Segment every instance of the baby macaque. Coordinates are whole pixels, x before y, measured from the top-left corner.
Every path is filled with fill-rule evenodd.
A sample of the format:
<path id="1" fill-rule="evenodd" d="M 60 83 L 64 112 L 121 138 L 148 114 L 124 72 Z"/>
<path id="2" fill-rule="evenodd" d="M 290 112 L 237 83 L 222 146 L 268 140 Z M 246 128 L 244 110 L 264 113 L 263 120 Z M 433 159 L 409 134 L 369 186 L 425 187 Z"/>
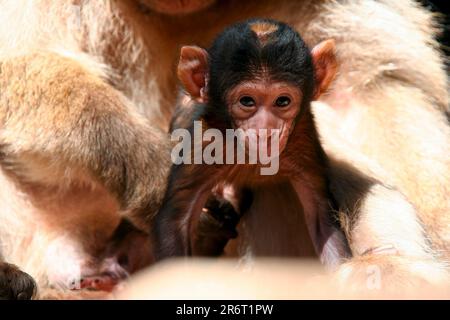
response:
<path id="1" fill-rule="evenodd" d="M 271 20 L 257 19 L 233 25 L 218 36 L 209 50 L 194 46 L 182 46 L 177 76 L 193 101 L 188 128 L 179 134 L 183 139 L 181 158 L 174 158 L 177 148 L 172 153 L 173 164 L 170 175 L 168 187 L 162 207 L 156 217 L 154 227 L 156 259 L 195 254 L 193 246 L 195 231 L 202 211 L 213 189 L 220 185 L 233 190 L 237 196 L 244 190 L 287 182 L 292 185 L 302 206 L 309 232 L 317 254 L 327 265 L 337 265 L 348 253 L 347 245 L 332 216 L 330 195 L 326 178 L 327 160 L 319 141 L 310 107 L 311 102 L 325 92 L 335 76 L 337 68 L 334 41 L 328 40 L 320 43 L 310 51 L 298 34 L 286 24 Z M 186 140 L 192 137 L 192 141 L 186 144 Z"/>

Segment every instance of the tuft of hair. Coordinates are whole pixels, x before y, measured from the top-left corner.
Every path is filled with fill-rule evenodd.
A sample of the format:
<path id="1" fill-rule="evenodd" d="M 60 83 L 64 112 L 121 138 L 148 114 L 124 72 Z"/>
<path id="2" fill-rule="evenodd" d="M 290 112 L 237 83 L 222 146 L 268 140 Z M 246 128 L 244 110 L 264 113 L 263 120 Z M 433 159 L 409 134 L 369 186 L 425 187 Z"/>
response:
<path id="1" fill-rule="evenodd" d="M 250 23 L 249 27 L 255 34 L 261 44 L 261 45 L 265 45 L 269 39 L 271 35 L 278 30 L 278 26 L 268 21 L 257 21 L 253 23 Z"/>

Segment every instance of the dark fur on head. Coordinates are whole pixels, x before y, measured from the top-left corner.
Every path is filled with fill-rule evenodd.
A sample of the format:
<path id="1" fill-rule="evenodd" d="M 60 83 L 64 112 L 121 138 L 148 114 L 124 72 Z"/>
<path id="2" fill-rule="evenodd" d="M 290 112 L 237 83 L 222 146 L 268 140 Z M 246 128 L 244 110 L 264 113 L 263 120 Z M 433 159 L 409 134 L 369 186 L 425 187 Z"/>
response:
<path id="1" fill-rule="evenodd" d="M 299 87 L 303 95 L 302 110 L 311 100 L 314 89 L 314 69 L 310 51 L 298 33 L 286 24 L 271 19 L 252 19 L 229 27 L 218 36 L 209 50 L 209 76 L 208 91 L 209 103 L 217 112 L 226 106 L 225 98 L 230 89 L 243 81 L 267 76 L 271 80 L 284 81 L 289 82 Z M 274 26 L 274 31 L 268 34 L 263 42 L 251 28 L 257 24 L 266 24 Z"/>

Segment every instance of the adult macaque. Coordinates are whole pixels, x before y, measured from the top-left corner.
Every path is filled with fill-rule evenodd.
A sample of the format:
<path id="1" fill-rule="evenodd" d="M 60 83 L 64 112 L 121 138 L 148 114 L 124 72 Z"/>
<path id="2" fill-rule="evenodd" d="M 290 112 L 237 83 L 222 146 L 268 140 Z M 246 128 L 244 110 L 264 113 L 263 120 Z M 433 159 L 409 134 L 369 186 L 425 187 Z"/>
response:
<path id="1" fill-rule="evenodd" d="M 121 220 L 120 211 L 146 212 L 144 216 L 151 217 L 150 202 L 157 203 L 163 194 L 167 159 L 162 159 L 165 137 L 152 127 L 167 129 L 177 97 L 175 69 L 180 47 L 191 42 L 208 48 L 213 38 L 230 23 L 253 17 L 269 17 L 288 23 L 301 33 L 310 48 L 326 39 L 335 38 L 340 70 L 329 93 L 311 106 L 318 129 L 331 164 L 333 192 L 341 207 L 349 212 L 346 228 L 354 258 L 342 266 L 340 274 L 342 280 L 375 264 L 380 267 L 382 282 L 394 284 L 407 280 L 443 281 L 440 260 L 449 260 L 450 214 L 450 129 L 445 114 L 448 110 L 447 75 L 434 38 L 437 29 L 432 15 L 412 0 L 351 1 L 283 0 L 242 1 L 82 0 L 67 1 L 39 0 L 6 0 L 0 2 L 0 105 L 2 159 L 0 174 L 0 241 L 2 258 L 32 275 L 43 293 L 45 288 L 67 282 L 85 261 L 100 270 L 97 251 L 104 251 Z M 236 253 L 295 255 L 305 251 L 299 238 L 301 222 L 287 220 L 284 211 L 263 207 L 254 214 L 249 212 L 243 216 L 238 239 L 235 243 Z M 371 248 L 389 248 L 381 255 Z M 264 198 L 266 194 L 255 192 L 254 199 Z M 280 192 L 275 187 L 270 193 Z"/>
<path id="2" fill-rule="evenodd" d="M 214 147 L 214 156 L 226 155 L 227 161 L 215 158 L 213 163 L 195 163 L 188 158 L 189 163 L 175 164 L 172 168 L 164 202 L 155 219 L 154 227 L 156 259 L 169 257 L 193 254 L 192 235 L 195 231 L 199 215 L 213 189 L 218 185 L 224 184 L 236 190 L 242 190 L 274 185 L 292 184 L 302 208 L 317 255 L 328 265 L 339 265 L 348 254 L 344 237 L 332 224 L 338 219 L 333 219 L 326 175 L 327 161 L 320 145 L 309 104 L 326 91 L 334 78 L 337 70 L 334 41 L 330 40 L 320 43 L 310 52 L 298 34 L 287 25 L 273 20 L 256 19 L 231 26 L 218 36 L 209 50 L 193 46 L 182 46 L 178 75 L 186 91 L 196 103 L 193 107 L 194 115 L 188 129 L 195 140 L 195 121 L 201 121 L 203 129 L 216 129 L 223 139 Z M 280 163 L 271 171 L 261 167 L 261 150 Z M 239 150 L 248 155 L 256 150 L 255 163 L 237 163 Z M 229 128 L 234 133 L 241 131 L 244 137 L 235 136 L 244 140 L 241 147 L 229 144 L 234 141 L 234 135 L 228 139 Z M 287 199 L 276 197 L 271 200 L 281 207 Z M 202 150 L 210 144 L 201 137 Z M 196 140 L 187 145 L 195 148 Z M 194 158 L 195 150 L 190 151 Z"/>
<path id="3" fill-rule="evenodd" d="M 0 257 L 8 263 L 1 262 L 2 269 L 9 271 L 0 274 L 0 290 L 13 293 L 10 297 L 29 297 L 34 285 L 26 274 L 6 263 L 15 264 L 33 276 L 40 287 L 40 297 L 61 296 L 57 293 L 79 288 L 108 290 L 131 273 L 152 261 L 148 232 L 152 216 L 159 208 L 164 192 L 170 161 L 170 143 L 163 131 L 148 122 L 135 105 L 145 102 L 146 96 L 135 104 L 120 90 L 111 85 L 113 71 L 92 56 L 82 54 L 83 45 L 88 45 L 87 38 L 83 38 L 83 27 L 90 27 L 81 23 L 87 8 L 96 9 L 106 6 L 112 15 L 110 4 L 95 1 L 77 2 L 27 1 L 20 2 L 3 1 L 0 5 L 2 24 L 0 31 L 0 120 L 2 125 L 0 135 L 0 201 L 2 206 L 0 216 Z M 17 30 L 13 33 L 7 32 L 4 22 L 15 16 L 27 25 L 27 29 Z M 13 279 L 22 279 L 24 286 L 17 285 L 7 286 Z M 121 226 L 129 220 L 135 225 L 124 232 Z M 148 241 L 143 240 L 139 231 L 145 232 Z M 77 296 L 78 292 L 68 292 L 68 297 Z M 13 46 L 16 40 L 21 43 L 20 48 Z M 69 37 L 61 39 L 57 34 Z"/>

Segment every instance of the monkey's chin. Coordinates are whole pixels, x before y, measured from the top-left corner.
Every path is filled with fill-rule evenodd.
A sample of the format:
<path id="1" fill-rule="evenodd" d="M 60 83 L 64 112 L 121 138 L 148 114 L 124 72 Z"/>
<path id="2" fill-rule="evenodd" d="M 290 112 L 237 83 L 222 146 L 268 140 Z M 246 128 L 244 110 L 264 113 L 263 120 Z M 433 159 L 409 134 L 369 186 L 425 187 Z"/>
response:
<path id="1" fill-rule="evenodd" d="M 215 0 L 140 0 L 140 4 L 141 3 L 146 6 L 150 9 L 156 12 L 169 15 L 183 15 L 193 13 L 199 11 L 208 7 L 217 1 Z"/>

